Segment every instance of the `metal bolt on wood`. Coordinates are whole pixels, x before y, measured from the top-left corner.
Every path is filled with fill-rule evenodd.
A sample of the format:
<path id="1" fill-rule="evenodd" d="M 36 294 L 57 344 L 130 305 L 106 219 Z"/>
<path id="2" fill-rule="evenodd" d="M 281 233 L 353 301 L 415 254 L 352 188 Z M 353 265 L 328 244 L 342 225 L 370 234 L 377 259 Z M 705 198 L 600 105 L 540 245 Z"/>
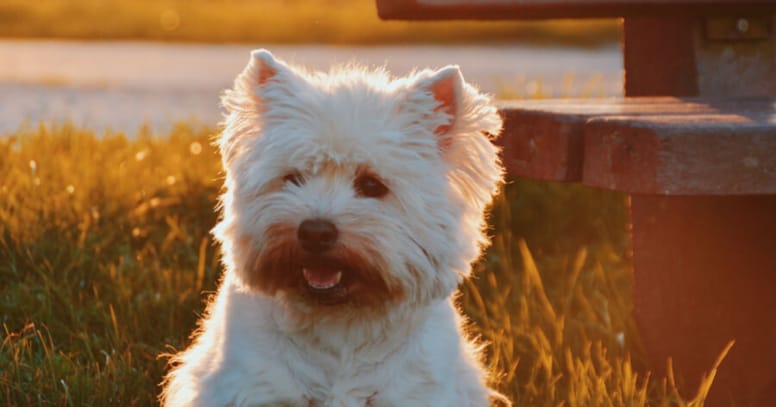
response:
<path id="1" fill-rule="evenodd" d="M 736 27 L 740 33 L 746 33 L 749 29 L 749 21 L 745 18 L 741 18 L 737 20 Z"/>

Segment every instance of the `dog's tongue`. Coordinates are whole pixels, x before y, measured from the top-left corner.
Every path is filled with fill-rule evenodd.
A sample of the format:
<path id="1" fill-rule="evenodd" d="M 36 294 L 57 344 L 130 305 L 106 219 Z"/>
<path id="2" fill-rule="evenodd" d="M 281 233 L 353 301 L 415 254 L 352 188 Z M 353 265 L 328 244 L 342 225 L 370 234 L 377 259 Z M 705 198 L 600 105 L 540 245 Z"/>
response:
<path id="1" fill-rule="evenodd" d="M 335 286 L 340 282 L 342 275 L 342 271 L 333 268 L 319 267 L 307 267 L 302 269 L 303 275 L 308 284 L 313 288 L 320 289 L 327 289 Z"/>

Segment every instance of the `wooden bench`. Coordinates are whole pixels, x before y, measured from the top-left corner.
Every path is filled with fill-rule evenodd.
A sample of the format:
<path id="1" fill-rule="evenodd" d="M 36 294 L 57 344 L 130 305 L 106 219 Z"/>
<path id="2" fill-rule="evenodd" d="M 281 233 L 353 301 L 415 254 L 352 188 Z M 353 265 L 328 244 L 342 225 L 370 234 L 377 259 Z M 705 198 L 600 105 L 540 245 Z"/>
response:
<path id="1" fill-rule="evenodd" d="M 507 19 L 624 17 L 625 99 L 513 101 L 501 105 L 506 127 L 501 138 L 504 160 L 510 175 L 553 181 L 572 182 L 629 193 L 632 260 L 634 274 L 635 316 L 652 363 L 649 369 L 662 373 L 670 356 L 677 372 L 692 389 L 729 339 L 737 340 L 715 379 L 707 405 L 746 405 L 769 406 L 776 403 L 776 98 L 776 0 L 377 0 L 379 15 L 387 19 Z"/>

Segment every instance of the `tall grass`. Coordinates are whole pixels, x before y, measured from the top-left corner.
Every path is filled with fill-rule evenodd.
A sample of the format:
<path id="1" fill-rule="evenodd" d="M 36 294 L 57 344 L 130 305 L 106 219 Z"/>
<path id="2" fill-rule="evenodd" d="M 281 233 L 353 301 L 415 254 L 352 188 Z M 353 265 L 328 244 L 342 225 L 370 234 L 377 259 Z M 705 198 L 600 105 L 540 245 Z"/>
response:
<path id="1" fill-rule="evenodd" d="M 180 125 L 162 138 L 144 132 L 130 139 L 121 134 L 98 135 L 68 125 L 21 130 L 0 140 L 0 390 L 0 404 L 15 406 L 153 405 L 166 362 L 157 355 L 185 347 L 206 295 L 214 289 L 219 270 L 216 249 L 207 233 L 217 219 L 213 209 L 220 186 L 220 162 L 209 142 L 211 130 Z M 624 196 L 580 187 L 513 180 L 498 199 L 492 214 L 493 245 L 476 266 L 478 277 L 464 284 L 460 303 L 472 321 L 472 331 L 490 343 L 488 364 L 502 373 L 498 386 L 520 406 L 701 406 L 713 378 L 713 370 L 700 389 L 681 389 L 691 397 L 682 397 L 672 378 L 652 377 L 636 368 L 642 358 L 631 313 L 630 279 L 624 234 Z"/>
<path id="2" fill-rule="evenodd" d="M 530 43 L 554 43 L 594 45 L 619 39 L 619 24 L 614 20 L 532 22 L 435 22 L 379 21 L 374 0 L 132 0 L 5 0 L 0 3 L 0 37 L 153 40 L 216 42 L 368 44 L 385 43 L 449 43 L 518 40 Z"/>

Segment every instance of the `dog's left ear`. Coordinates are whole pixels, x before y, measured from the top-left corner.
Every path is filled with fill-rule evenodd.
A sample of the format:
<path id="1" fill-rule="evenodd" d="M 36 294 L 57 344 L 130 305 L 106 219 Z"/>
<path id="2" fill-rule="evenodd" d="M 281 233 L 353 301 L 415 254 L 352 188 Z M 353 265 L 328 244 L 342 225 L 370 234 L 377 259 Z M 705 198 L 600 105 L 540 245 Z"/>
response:
<path id="1" fill-rule="evenodd" d="M 450 133 L 455 126 L 460 114 L 464 89 L 464 81 L 458 65 L 449 65 L 419 80 L 416 84 L 416 91 L 426 95 L 430 94 L 433 99 L 433 111 L 426 113 L 425 117 L 433 128 L 433 132 L 439 139 L 440 147 L 445 148 L 451 143 Z"/>

